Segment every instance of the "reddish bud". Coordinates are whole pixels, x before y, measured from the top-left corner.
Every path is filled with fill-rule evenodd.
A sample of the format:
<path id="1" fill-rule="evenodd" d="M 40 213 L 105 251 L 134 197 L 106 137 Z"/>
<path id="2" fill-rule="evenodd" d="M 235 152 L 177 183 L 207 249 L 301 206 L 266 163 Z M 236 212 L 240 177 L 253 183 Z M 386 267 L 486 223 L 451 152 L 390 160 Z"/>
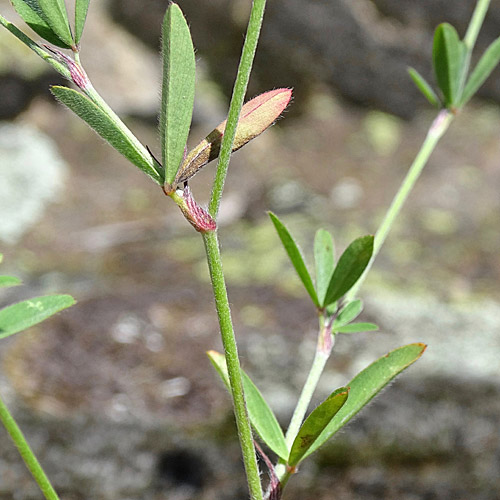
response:
<path id="1" fill-rule="evenodd" d="M 246 103 L 242 108 L 239 119 L 232 150 L 233 152 L 239 149 L 251 140 L 260 134 L 274 123 L 290 102 L 292 95 L 292 89 L 281 88 L 261 94 Z M 174 184 L 180 184 L 193 176 L 205 165 L 219 156 L 222 139 L 226 125 L 226 120 L 217 127 L 186 156 L 175 178 Z"/>
<path id="2" fill-rule="evenodd" d="M 65 64 L 69 71 L 71 76 L 72 81 L 80 88 L 85 91 L 91 85 L 89 79 L 82 66 L 75 61 L 59 50 L 47 45 L 43 45 L 54 54 L 58 60 Z"/>
<path id="3" fill-rule="evenodd" d="M 182 190 L 178 190 L 171 194 L 170 195 L 178 205 L 185 217 L 197 231 L 202 233 L 216 230 L 216 223 L 209 213 L 198 204 L 194 198 L 188 186 L 187 186 Z"/>

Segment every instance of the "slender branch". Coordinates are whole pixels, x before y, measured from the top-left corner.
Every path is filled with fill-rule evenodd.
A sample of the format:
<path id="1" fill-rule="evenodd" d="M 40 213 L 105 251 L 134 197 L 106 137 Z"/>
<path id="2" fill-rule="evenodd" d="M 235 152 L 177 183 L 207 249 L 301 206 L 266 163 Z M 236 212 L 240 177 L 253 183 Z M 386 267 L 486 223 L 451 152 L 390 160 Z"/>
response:
<path id="1" fill-rule="evenodd" d="M 244 44 L 232 96 L 218 163 L 210 200 L 209 205 L 209 212 L 215 220 L 217 217 L 230 159 L 231 152 L 240 113 L 244 100 L 253 63 L 264 15 L 266 0 L 254 0 L 253 3 Z"/>
<path id="2" fill-rule="evenodd" d="M 333 340 L 330 325 L 324 325 L 323 317 L 321 317 L 321 322 L 317 346 L 313 362 L 307 378 L 302 390 L 290 423 L 286 433 L 286 444 L 290 449 L 298 433 L 317 386 L 320 378 L 333 347 Z M 328 348 L 324 349 L 325 340 L 328 340 Z"/>
<path id="3" fill-rule="evenodd" d="M 474 46 L 488 9 L 491 0 L 478 0 L 468 27 L 466 34 L 464 38 L 464 42 L 469 52 L 472 52 Z"/>
<path id="4" fill-rule="evenodd" d="M 491 0 L 478 0 L 472 16 L 465 36 L 463 40 L 466 50 L 462 73 L 460 83 L 460 95 L 465 87 L 465 85 L 469 71 L 472 53 L 480 30 L 487 12 Z"/>
<path id="5" fill-rule="evenodd" d="M 454 118 L 453 114 L 446 110 L 441 110 L 431 126 L 424 141 L 407 174 L 389 208 L 375 236 L 373 253 L 370 261 L 363 274 L 356 284 L 347 294 L 345 300 L 349 301 L 355 298 L 384 242 L 396 218 L 399 214 L 403 206 L 414 186 L 434 149 Z"/>
<path id="6" fill-rule="evenodd" d="M 287 431 L 286 436 L 286 444 L 290 449 L 301 426 L 322 373 L 329 357 L 326 353 L 316 350 L 313 362 L 307 378 L 302 390 Z"/>
<path id="7" fill-rule="evenodd" d="M 250 494 L 252 500 L 263 500 L 262 491 L 250 421 L 247 413 L 242 382 L 241 371 L 232 321 L 223 271 L 217 235 L 214 230 L 203 234 L 208 263 L 215 300 L 216 307 L 226 359 L 236 421 L 245 467 Z"/>
<path id="8" fill-rule="evenodd" d="M 58 496 L 25 438 L 22 432 L 12 416 L 1 398 L 0 399 L 0 419 L 17 448 L 25 463 L 41 490 L 46 500 L 59 500 Z"/>
<path id="9" fill-rule="evenodd" d="M 225 353 L 237 427 L 244 461 L 250 495 L 252 500 L 262 500 L 263 496 L 252 433 L 251 425 L 247 413 L 241 377 L 241 371 L 223 272 L 217 234 L 216 232 L 208 232 L 203 235 L 208 262 Z M 229 163 L 231 152 L 239 117 L 244 100 L 263 20 L 266 0 L 254 0 L 252 6 L 249 22 L 232 96 L 218 163 L 209 204 L 209 212 L 215 220 L 217 217 Z"/>
<path id="10" fill-rule="evenodd" d="M 443 110 L 437 116 L 430 128 L 420 150 L 411 166 L 375 236 L 374 248 L 371 260 L 365 271 L 354 287 L 348 293 L 345 298 L 346 302 L 355 298 L 394 222 L 419 177 L 431 154 L 435 148 L 439 140 L 448 128 L 454 115 L 447 110 Z M 300 428 L 306 412 L 330 354 L 331 348 L 326 351 L 320 347 L 324 342 L 329 329 L 325 327 L 324 319 L 321 319 L 318 345 L 312 365 L 291 420 L 286 436 L 287 446 L 291 446 Z M 291 472 L 281 459 L 275 469 L 283 490 L 291 475 Z"/>
<path id="11" fill-rule="evenodd" d="M 325 317 L 321 315 L 316 351 L 314 359 L 300 395 L 287 430 L 285 440 L 288 448 L 290 450 L 303 422 L 304 418 L 327 362 L 332 352 L 334 340 L 331 329 L 331 319 L 325 321 Z M 281 459 L 276 467 L 276 472 L 283 490 L 291 474 L 284 461 Z"/>
<path id="12" fill-rule="evenodd" d="M 288 449 L 290 449 L 299 431 L 312 398 L 325 367 L 326 363 L 329 358 L 329 355 L 319 350 L 316 350 L 313 362 L 302 390 L 287 431 L 285 439 Z M 279 478 L 282 490 L 284 489 L 286 482 L 284 478 L 289 477 L 290 473 L 284 461 L 280 460 L 275 469 L 276 474 Z"/>
<path id="13" fill-rule="evenodd" d="M 22 42 L 48 63 L 53 66 L 54 69 L 68 79 L 71 79 L 69 70 L 62 64 L 54 58 L 46 51 L 41 48 L 35 41 L 30 38 L 16 26 L 0 15 L 0 24 L 4 26 L 8 30 Z"/>

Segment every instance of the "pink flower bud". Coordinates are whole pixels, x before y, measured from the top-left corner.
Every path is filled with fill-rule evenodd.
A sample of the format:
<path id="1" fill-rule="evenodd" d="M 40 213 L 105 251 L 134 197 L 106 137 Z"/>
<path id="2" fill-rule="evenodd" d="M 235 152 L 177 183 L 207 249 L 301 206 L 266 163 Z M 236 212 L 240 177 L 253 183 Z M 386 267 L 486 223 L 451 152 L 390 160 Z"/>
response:
<path id="1" fill-rule="evenodd" d="M 216 228 L 216 223 L 209 213 L 198 204 L 194 198 L 188 186 L 186 186 L 182 191 L 178 190 L 173 194 L 170 195 L 179 206 L 184 216 L 198 232 L 203 232 L 214 231 Z"/>
<path id="2" fill-rule="evenodd" d="M 68 69 L 70 73 L 72 81 L 81 89 L 85 91 L 91 85 L 89 79 L 82 66 L 61 51 L 52 47 L 48 45 L 44 45 L 44 47 L 51 51 L 55 55 L 57 59 L 65 65 Z"/>
<path id="3" fill-rule="evenodd" d="M 261 94 L 248 102 L 242 107 L 235 136 L 232 152 L 236 151 L 260 134 L 274 123 L 290 102 L 292 95 L 292 89 L 282 88 Z M 226 120 L 216 128 L 186 156 L 175 178 L 174 185 L 184 182 L 196 174 L 205 165 L 219 156 L 222 139 L 226 125 Z"/>

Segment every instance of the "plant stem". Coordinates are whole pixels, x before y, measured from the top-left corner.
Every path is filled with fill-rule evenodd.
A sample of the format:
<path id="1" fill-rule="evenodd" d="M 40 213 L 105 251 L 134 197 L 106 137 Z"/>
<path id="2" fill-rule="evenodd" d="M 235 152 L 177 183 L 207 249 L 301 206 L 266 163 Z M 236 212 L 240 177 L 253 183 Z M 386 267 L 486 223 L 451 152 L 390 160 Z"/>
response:
<path id="1" fill-rule="evenodd" d="M 406 176 L 390 206 L 375 236 L 373 253 L 370 261 L 363 274 L 356 284 L 347 294 L 345 298 L 346 302 L 353 300 L 356 296 L 384 242 L 393 224 L 414 186 L 434 149 L 441 138 L 448 128 L 454 117 L 452 113 L 447 110 L 442 110 L 438 114 L 430 128 L 425 139 Z"/>
<path id="2" fill-rule="evenodd" d="M 251 499 L 256 500 L 262 500 L 263 496 L 252 433 L 251 425 L 248 417 L 242 384 L 241 371 L 223 272 L 217 232 L 208 232 L 203 235 L 216 306 L 221 332 L 233 400 L 234 410 Z M 243 49 L 234 86 L 218 163 L 209 204 L 209 213 L 215 220 L 218 213 L 238 121 L 246 92 L 263 20 L 266 0 L 254 0 L 252 6 Z"/>
<path id="3" fill-rule="evenodd" d="M 242 382 L 241 371 L 227 293 L 217 235 L 214 230 L 203 234 L 208 263 L 224 349 L 235 414 L 236 422 L 240 441 L 250 494 L 252 500 L 263 500 L 262 491 L 251 427 L 246 408 Z"/>
<path id="4" fill-rule="evenodd" d="M 321 314 L 317 345 L 313 362 L 302 390 L 287 430 L 285 440 L 288 448 L 290 450 L 299 431 L 323 371 L 332 351 L 334 339 L 331 332 L 331 322 L 325 322 L 325 317 Z M 291 474 L 284 461 L 280 460 L 275 470 L 283 490 Z"/>
<path id="5" fill-rule="evenodd" d="M 468 76 L 472 53 L 480 30 L 487 12 L 491 0 L 478 0 L 472 16 L 465 36 L 463 40 L 466 50 L 460 83 L 460 94 L 462 93 L 466 83 L 467 77 Z"/>
<path id="6" fill-rule="evenodd" d="M 450 125 L 455 115 L 447 110 L 442 110 L 435 119 L 429 130 L 425 139 L 406 176 L 390 206 L 375 236 L 373 253 L 370 261 L 362 276 L 345 297 L 346 303 L 355 298 L 384 242 L 396 218 L 399 214 L 435 147 Z M 328 359 L 329 355 L 320 349 L 319 342 L 310 371 L 291 420 L 286 436 L 286 443 L 290 449 L 299 430 L 312 397 Z M 491 0 L 479 0 L 476 7 L 464 39 L 468 52 L 467 66 L 481 26 Z M 292 473 L 281 460 L 275 468 L 283 490 Z M 322 326 L 320 330 L 320 339 L 321 335 Z"/>
<path id="7" fill-rule="evenodd" d="M 253 2 L 245 40 L 239 65 L 230 105 L 218 163 L 210 200 L 209 205 L 209 212 L 215 220 L 217 217 L 227 172 L 239 116 L 244 100 L 253 63 L 264 15 L 266 0 L 254 0 Z"/>
<path id="8" fill-rule="evenodd" d="M 326 353 L 316 350 L 313 362 L 299 398 L 287 431 L 285 440 L 288 447 L 290 449 L 301 426 L 315 390 L 327 361 L 329 357 Z"/>
<path id="9" fill-rule="evenodd" d="M 46 51 L 41 48 L 35 41 L 30 38 L 16 26 L 0 15 L 0 24 L 4 26 L 8 30 L 22 42 L 31 49 L 39 56 L 51 65 L 52 65 L 55 70 L 68 79 L 71 79 L 70 72 L 65 66 L 55 59 Z"/>
<path id="10" fill-rule="evenodd" d="M 58 496 L 41 466 L 26 440 L 22 432 L 12 416 L 1 398 L 0 399 L 0 419 L 17 448 L 25 463 L 41 490 L 44 496 L 48 500 L 59 500 Z"/>
<path id="11" fill-rule="evenodd" d="M 463 40 L 466 46 L 469 53 L 472 52 L 474 46 L 478 35 L 482 25 L 489 6 L 491 0 L 478 0 L 471 19 L 465 36 Z"/>
<path id="12" fill-rule="evenodd" d="M 331 330 L 322 324 L 318 336 L 318 341 L 314 359 L 305 383 L 302 390 L 287 431 L 285 441 L 290 449 L 301 426 L 308 408 L 310 404 L 311 400 L 327 361 L 330 356 L 333 345 L 333 342 L 329 349 L 325 351 L 322 346 L 325 335 L 331 336 Z M 322 319 L 321 323 L 325 323 Z"/>

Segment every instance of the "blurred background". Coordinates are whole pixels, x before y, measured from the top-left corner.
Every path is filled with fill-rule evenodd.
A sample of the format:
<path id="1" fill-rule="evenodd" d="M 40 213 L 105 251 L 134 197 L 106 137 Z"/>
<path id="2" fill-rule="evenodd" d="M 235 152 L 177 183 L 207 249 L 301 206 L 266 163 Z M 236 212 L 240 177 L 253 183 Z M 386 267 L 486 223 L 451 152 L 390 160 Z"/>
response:
<path id="1" fill-rule="evenodd" d="M 230 401 L 204 353 L 221 347 L 201 239 L 156 186 L 49 96 L 48 86 L 62 80 L 8 32 L 0 30 L 0 250 L 4 255 L 1 273 L 19 275 L 26 285 L 1 292 L 0 305 L 49 292 L 72 293 L 79 304 L 28 332 L 0 342 L 0 390 L 64 500 L 226 500 L 247 498 Z M 338 253 L 355 237 L 374 232 L 436 114 L 415 89 L 405 70 L 409 64 L 431 79 L 432 32 L 439 22 L 450 21 L 463 36 L 475 2 L 471 0 L 270 0 L 248 96 L 282 86 L 294 87 L 294 101 L 281 122 L 233 156 L 220 217 L 220 239 L 242 362 L 286 427 L 313 355 L 316 338 L 316 317 L 265 213 L 274 210 L 297 237 L 310 263 L 315 230 L 321 226 L 334 232 Z M 364 319 L 380 324 L 380 332 L 341 336 L 320 385 L 315 404 L 379 356 L 402 344 L 419 341 L 429 344 L 426 354 L 308 463 L 290 483 L 286 499 L 385 500 L 498 500 L 500 489 L 500 302 L 500 78 L 496 72 L 451 128 L 432 157 L 363 288 Z M 94 85 L 144 143 L 160 156 L 156 128 L 161 67 L 158 54 L 160 26 L 167 0 L 106 0 L 91 2 L 81 58 Z M 190 24 L 197 53 L 197 96 L 190 144 L 194 145 L 225 117 L 250 6 L 248 0 L 178 0 Z M 0 430 L 0 499 L 36 500 L 41 496 L 4 431 Z M 493 1 L 478 43 L 479 54 L 500 32 L 500 1 Z M 207 201 L 214 167 L 209 165 L 190 184 L 198 200 Z M 12 21 L 19 21 L 8 1 L 0 0 L 0 13 Z"/>

